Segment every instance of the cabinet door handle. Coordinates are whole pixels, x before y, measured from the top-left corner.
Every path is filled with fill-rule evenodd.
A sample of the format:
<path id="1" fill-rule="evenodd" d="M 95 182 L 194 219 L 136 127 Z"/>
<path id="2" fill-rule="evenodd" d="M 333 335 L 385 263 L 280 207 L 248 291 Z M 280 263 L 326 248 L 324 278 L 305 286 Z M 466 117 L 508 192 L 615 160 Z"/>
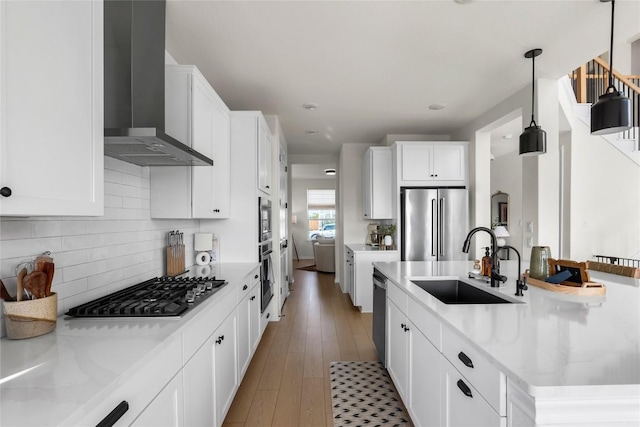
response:
<path id="1" fill-rule="evenodd" d="M 266 185 L 266 188 L 268 189 L 271 187 L 268 185 Z"/>
<path id="2" fill-rule="evenodd" d="M 254 277 L 254 279 L 258 279 L 259 275 L 257 273 Z"/>
<path id="3" fill-rule="evenodd" d="M 466 385 L 462 379 L 460 379 L 457 381 L 457 385 L 460 390 L 467 396 L 473 398 L 472 392 L 471 392 L 470 388 Z"/>
<path id="4" fill-rule="evenodd" d="M 4 197 L 9 197 L 12 195 L 12 191 L 11 188 L 7 187 L 2 187 L 0 190 L 0 195 Z"/>
<path id="5" fill-rule="evenodd" d="M 463 352 L 459 352 L 458 356 L 459 360 L 463 362 L 463 364 L 470 368 L 474 368 L 474 366 L 471 359 L 464 353 Z"/>
<path id="6" fill-rule="evenodd" d="M 115 407 L 111 412 L 96 425 L 96 427 L 110 427 L 114 425 L 129 409 L 129 405 L 127 401 L 123 401 Z"/>
<path id="7" fill-rule="evenodd" d="M 405 333 L 406 332 L 410 330 L 406 325 L 404 328 Z"/>
<path id="8" fill-rule="evenodd" d="M 242 289 L 243 291 L 248 289 L 248 286 L 245 284 Z"/>
<path id="9" fill-rule="evenodd" d="M 256 297 L 254 296 L 253 295 L 250 299 L 250 301 L 254 301 Z"/>
<path id="10" fill-rule="evenodd" d="M 406 326 L 404 323 L 400 323 L 402 324 L 400 325 L 403 330 L 407 327 Z"/>

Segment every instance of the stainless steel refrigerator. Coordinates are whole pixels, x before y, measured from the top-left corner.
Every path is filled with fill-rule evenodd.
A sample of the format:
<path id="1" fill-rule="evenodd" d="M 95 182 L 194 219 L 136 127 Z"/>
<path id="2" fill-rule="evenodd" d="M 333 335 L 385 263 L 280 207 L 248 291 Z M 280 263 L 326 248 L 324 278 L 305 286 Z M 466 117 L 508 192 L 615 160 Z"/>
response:
<path id="1" fill-rule="evenodd" d="M 469 255 L 462 252 L 464 240 L 469 230 L 469 202 L 468 191 L 463 188 L 401 188 L 401 259 L 405 261 L 453 261 L 469 259 Z"/>

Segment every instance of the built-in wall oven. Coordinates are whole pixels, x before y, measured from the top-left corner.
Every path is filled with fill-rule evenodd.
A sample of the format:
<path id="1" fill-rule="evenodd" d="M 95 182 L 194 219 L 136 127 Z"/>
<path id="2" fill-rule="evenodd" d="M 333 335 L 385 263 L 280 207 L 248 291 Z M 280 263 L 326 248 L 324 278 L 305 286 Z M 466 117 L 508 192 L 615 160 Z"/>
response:
<path id="1" fill-rule="evenodd" d="M 274 271 L 274 266 L 272 258 L 272 242 L 265 242 L 259 245 L 259 259 L 261 267 L 261 312 L 263 312 L 273 297 L 274 293 L 273 292 L 275 280 Z"/>
<path id="2" fill-rule="evenodd" d="M 270 241 L 272 237 L 272 219 L 271 202 L 269 199 L 262 197 L 258 197 L 259 213 L 259 242 L 263 242 Z"/>

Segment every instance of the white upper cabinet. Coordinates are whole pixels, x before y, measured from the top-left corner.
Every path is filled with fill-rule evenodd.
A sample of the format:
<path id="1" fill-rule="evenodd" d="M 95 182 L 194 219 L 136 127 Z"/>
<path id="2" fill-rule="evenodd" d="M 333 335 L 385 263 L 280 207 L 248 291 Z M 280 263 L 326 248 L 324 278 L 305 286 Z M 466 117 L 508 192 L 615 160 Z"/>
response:
<path id="1" fill-rule="evenodd" d="M 0 132 L 0 215 L 38 216 L 43 215 L 94 216 L 103 215 L 104 199 L 103 124 L 103 2 L 45 1 L 38 2 L 16 1 L 1 1 L 0 7 Z"/>
<path id="2" fill-rule="evenodd" d="M 393 218 L 392 176 L 392 153 L 390 147 L 370 147 L 365 153 L 363 157 L 362 167 L 363 175 L 362 179 L 363 193 L 363 217 L 366 219 L 389 219 Z"/>
<path id="3" fill-rule="evenodd" d="M 229 218 L 229 165 L 230 135 L 230 113 L 227 107 L 195 66 L 181 66 L 167 65 L 165 79 L 166 102 L 165 111 L 165 123 L 166 133 L 213 160 L 213 166 L 150 167 L 151 204 L 151 217 L 156 218 Z"/>
<path id="4" fill-rule="evenodd" d="M 261 120 L 259 125 L 258 158 L 258 189 L 268 194 L 271 194 L 271 185 L 272 167 L 271 163 L 272 151 L 272 139 L 270 131 L 265 121 Z"/>
<path id="5" fill-rule="evenodd" d="M 415 142 L 397 142 L 395 147 L 397 151 L 398 171 L 398 179 L 400 186 L 443 185 L 466 185 L 468 164 L 467 157 L 468 142 Z"/>

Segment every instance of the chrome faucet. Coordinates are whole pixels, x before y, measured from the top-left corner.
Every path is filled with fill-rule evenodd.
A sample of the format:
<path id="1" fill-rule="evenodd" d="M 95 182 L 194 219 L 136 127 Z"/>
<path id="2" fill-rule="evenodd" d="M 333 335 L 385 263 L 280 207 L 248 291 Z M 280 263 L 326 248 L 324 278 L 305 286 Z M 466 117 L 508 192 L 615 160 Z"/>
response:
<path id="1" fill-rule="evenodd" d="M 468 232 L 461 251 L 468 254 L 470 246 L 472 236 L 479 231 L 485 231 L 490 235 L 492 243 L 491 244 L 491 249 L 492 267 L 490 275 L 490 287 L 498 287 L 500 282 L 506 282 L 506 277 L 499 274 L 500 272 L 499 263 L 497 255 L 497 239 L 493 231 L 486 227 L 477 227 Z"/>
<path id="2" fill-rule="evenodd" d="M 526 276 L 521 279 L 521 257 L 519 251 L 514 247 L 509 245 L 505 245 L 501 247 L 513 250 L 516 254 L 518 258 L 518 270 L 516 284 L 516 291 L 515 296 L 523 296 L 523 290 L 527 290 L 528 288 L 526 284 Z"/>

